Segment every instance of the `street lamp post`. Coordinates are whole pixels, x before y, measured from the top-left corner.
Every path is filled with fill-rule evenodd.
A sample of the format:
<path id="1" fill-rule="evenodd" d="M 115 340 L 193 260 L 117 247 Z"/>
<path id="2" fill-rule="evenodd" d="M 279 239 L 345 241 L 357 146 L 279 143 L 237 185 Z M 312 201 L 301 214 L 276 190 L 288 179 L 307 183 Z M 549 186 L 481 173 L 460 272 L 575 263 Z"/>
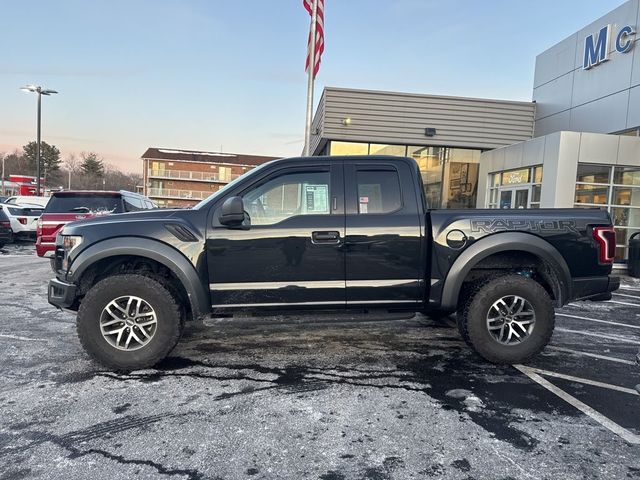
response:
<path id="1" fill-rule="evenodd" d="M 4 196 L 5 192 L 5 162 L 7 154 L 3 154 L 2 159 L 2 165 L 1 180 L 1 184 L 0 195 Z"/>
<path id="2" fill-rule="evenodd" d="M 20 90 L 36 93 L 38 94 L 37 109 L 37 148 L 36 155 L 37 191 L 37 196 L 41 196 L 41 159 L 40 161 L 41 153 L 41 96 L 44 95 L 48 96 L 52 94 L 57 94 L 57 91 L 49 89 L 44 89 L 43 87 L 34 85 L 26 85 Z"/>

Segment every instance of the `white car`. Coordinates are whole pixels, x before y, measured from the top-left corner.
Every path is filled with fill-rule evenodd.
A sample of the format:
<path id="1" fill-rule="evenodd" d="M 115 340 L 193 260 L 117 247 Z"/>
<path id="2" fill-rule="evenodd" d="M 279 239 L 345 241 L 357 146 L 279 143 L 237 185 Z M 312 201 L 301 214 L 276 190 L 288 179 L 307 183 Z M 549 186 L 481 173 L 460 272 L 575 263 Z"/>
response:
<path id="1" fill-rule="evenodd" d="M 47 204 L 51 197 L 33 196 L 11 196 L 6 199 L 4 203 L 14 205 L 39 206 L 45 208 Z"/>
<path id="2" fill-rule="evenodd" d="M 21 205 L 2 203 L 0 207 L 5 213 L 9 220 L 15 238 L 26 237 L 35 239 L 38 220 L 45 208 L 38 205 Z"/>

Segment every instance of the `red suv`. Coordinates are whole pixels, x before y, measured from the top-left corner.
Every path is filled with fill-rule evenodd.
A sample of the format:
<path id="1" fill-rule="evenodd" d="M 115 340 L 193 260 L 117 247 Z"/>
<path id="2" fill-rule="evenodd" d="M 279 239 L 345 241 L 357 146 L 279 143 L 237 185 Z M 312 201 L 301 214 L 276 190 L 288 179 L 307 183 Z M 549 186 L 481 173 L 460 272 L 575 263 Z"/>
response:
<path id="1" fill-rule="evenodd" d="M 37 232 L 36 251 L 39 257 L 48 257 L 52 255 L 55 249 L 55 239 L 58 232 L 66 223 L 77 221 L 102 215 L 152 209 L 157 207 L 152 201 L 142 195 L 126 191 L 61 191 L 53 194 L 37 223 Z"/>

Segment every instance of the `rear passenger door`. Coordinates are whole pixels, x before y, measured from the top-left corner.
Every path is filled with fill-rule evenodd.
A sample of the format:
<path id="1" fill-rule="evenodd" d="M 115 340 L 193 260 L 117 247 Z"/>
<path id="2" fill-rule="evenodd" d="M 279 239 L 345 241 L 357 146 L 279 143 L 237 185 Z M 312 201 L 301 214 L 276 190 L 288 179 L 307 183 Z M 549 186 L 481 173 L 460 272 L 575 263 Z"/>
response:
<path id="1" fill-rule="evenodd" d="M 400 162 L 369 161 L 347 160 L 345 164 L 346 208 L 345 241 L 346 263 L 346 294 L 348 307 L 364 307 L 368 306 L 391 307 L 413 306 L 422 300 L 425 289 L 423 284 L 425 259 L 426 254 L 423 250 L 423 217 L 420 210 L 412 170 L 408 163 Z"/>

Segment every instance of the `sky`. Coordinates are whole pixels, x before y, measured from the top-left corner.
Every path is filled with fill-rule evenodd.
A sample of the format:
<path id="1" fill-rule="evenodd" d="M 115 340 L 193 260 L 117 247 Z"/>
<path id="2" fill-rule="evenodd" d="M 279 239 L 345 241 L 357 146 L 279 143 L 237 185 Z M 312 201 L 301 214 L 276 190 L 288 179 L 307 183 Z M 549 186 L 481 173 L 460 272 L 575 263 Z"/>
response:
<path id="1" fill-rule="evenodd" d="M 58 95 L 42 98 L 42 139 L 60 148 L 63 157 L 93 150 L 111 164 L 130 172 L 142 171 L 140 157 L 148 147 L 157 147 L 281 156 L 300 155 L 303 146 L 306 93 L 305 59 L 309 17 L 300 0 L 74 0 L 38 1 L 1 0 L 0 59 L 0 152 L 10 152 L 36 138 L 36 95 L 19 90 L 24 84 L 36 84 L 59 91 Z M 325 0 L 325 51 L 315 85 L 316 105 L 324 86 L 356 88 L 531 101 L 535 56 L 624 2 L 614 0 Z"/>

